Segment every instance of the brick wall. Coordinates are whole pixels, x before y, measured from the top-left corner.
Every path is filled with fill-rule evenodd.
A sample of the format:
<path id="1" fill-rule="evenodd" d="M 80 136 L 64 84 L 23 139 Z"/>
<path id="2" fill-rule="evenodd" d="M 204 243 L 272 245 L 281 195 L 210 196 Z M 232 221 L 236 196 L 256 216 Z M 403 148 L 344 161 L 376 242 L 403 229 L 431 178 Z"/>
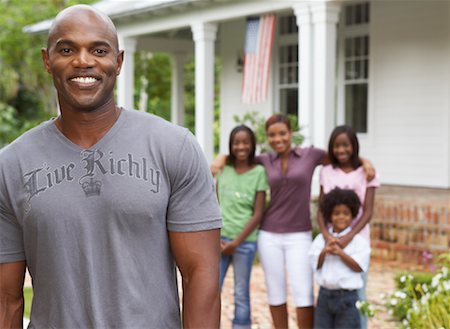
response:
<path id="1" fill-rule="evenodd" d="M 371 229 L 372 257 L 376 259 L 389 260 L 425 265 L 432 262 L 432 258 L 441 253 L 450 250 L 450 204 L 447 206 L 436 204 L 415 204 L 411 202 L 395 200 L 397 201 L 381 199 L 376 201 L 374 215 L 371 221 Z"/>

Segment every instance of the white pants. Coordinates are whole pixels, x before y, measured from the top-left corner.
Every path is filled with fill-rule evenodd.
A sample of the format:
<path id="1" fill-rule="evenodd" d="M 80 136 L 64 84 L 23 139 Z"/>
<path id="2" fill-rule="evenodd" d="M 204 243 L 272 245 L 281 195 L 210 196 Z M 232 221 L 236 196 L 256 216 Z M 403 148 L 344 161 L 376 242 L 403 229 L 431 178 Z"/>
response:
<path id="1" fill-rule="evenodd" d="M 289 283 L 292 291 L 293 301 L 296 307 L 306 307 L 313 306 L 313 272 L 310 264 L 308 255 L 309 249 L 312 243 L 312 235 L 311 231 L 306 232 L 286 233 L 274 233 L 260 230 L 258 240 L 258 250 L 260 259 L 265 275 L 265 279 L 268 295 L 268 305 L 275 306 L 287 303 L 287 289 L 286 270 L 289 277 Z"/>

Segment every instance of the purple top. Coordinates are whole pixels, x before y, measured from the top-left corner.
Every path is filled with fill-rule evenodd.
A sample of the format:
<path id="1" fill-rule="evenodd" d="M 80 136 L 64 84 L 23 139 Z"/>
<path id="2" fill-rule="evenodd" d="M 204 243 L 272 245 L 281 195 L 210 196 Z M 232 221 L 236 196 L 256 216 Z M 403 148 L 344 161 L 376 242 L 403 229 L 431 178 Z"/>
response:
<path id="1" fill-rule="evenodd" d="M 287 172 L 285 176 L 282 175 L 281 168 L 281 158 L 275 153 L 262 154 L 257 157 L 258 161 L 265 167 L 270 187 L 270 201 L 269 206 L 265 212 L 261 226 L 261 230 L 278 233 L 304 232 L 312 229 L 310 217 L 310 206 L 311 182 L 315 167 L 321 164 L 325 154 L 324 150 L 312 147 L 304 148 L 294 147 L 289 156 Z"/>

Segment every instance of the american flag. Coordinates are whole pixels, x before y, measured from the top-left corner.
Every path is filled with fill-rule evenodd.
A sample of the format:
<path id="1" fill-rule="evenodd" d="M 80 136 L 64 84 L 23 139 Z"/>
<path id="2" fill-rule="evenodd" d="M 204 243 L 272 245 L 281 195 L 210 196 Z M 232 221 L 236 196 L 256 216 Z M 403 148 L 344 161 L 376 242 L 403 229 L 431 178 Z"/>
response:
<path id="1" fill-rule="evenodd" d="M 267 99 L 270 65 L 272 46 L 275 28 L 275 15 L 270 14 L 259 17 L 251 17 L 247 18 L 247 26 L 245 40 L 243 79 L 242 92 L 242 102 L 245 104 L 255 104 L 263 102 Z"/>

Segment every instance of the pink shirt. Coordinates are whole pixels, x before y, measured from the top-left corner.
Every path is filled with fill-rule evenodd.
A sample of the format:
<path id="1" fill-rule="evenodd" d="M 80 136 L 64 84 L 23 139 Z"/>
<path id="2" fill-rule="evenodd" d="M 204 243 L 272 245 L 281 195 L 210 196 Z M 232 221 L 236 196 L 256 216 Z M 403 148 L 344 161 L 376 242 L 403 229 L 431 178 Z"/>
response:
<path id="1" fill-rule="evenodd" d="M 357 194 L 361 202 L 361 206 L 358 215 L 353 221 L 351 226 L 353 227 L 357 222 L 362 217 L 366 191 L 368 187 L 379 187 L 380 185 L 378 173 L 372 181 L 368 182 L 366 178 L 366 175 L 362 166 L 358 167 L 356 170 L 346 173 L 338 167 L 333 168 L 332 164 L 322 167 L 320 174 L 320 184 L 325 194 L 329 192 L 336 187 L 343 189 L 351 189 Z M 370 229 L 368 224 L 360 231 L 360 235 L 364 237 L 368 241 L 370 241 Z"/>

